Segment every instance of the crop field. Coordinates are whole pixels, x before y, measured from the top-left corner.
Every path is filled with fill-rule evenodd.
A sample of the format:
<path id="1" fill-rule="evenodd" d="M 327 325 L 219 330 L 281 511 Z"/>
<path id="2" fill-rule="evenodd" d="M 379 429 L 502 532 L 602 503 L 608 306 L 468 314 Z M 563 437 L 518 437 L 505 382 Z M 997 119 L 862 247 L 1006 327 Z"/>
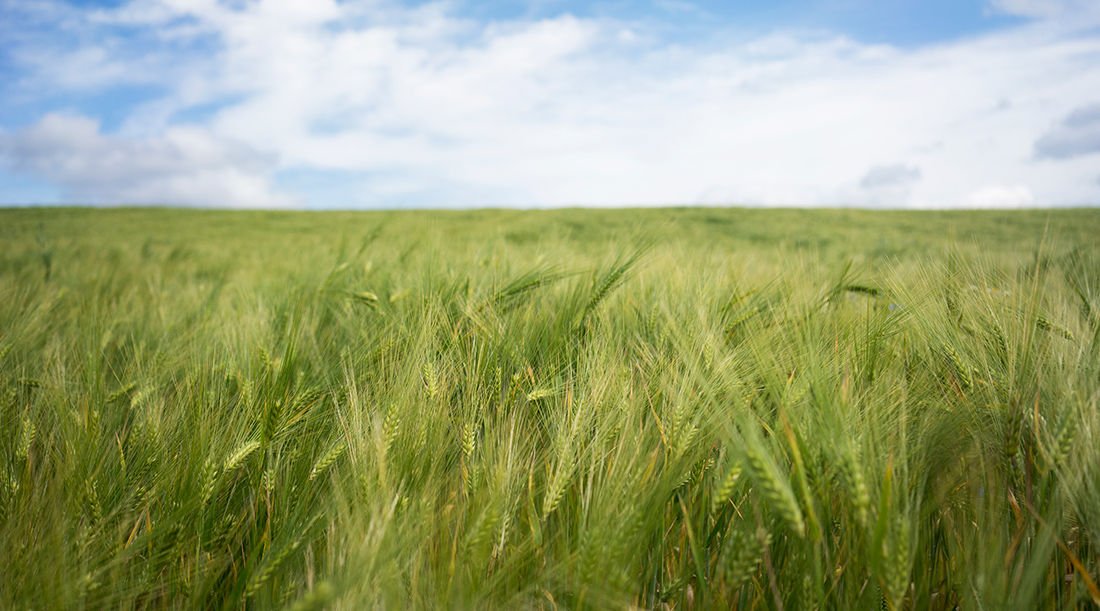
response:
<path id="1" fill-rule="evenodd" d="M 307 213 L 136 209 L 31 209 L 0 210 L 0 609 L 1095 609 L 1100 597 L 1100 210 L 908 212 L 700 209 Z"/>

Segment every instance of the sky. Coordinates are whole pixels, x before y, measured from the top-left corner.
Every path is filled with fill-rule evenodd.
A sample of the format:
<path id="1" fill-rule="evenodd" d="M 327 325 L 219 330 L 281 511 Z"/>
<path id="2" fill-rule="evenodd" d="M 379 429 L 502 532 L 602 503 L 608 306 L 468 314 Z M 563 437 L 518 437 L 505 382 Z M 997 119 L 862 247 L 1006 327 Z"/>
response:
<path id="1" fill-rule="evenodd" d="M 672 0 L 575 2 L 570 0 L 409 1 L 387 0 L 0 0 L 0 205 L 63 204 L 329 209 L 693 205 L 804 206 L 899 208 L 997 208 L 1100 205 L 1100 0 Z"/>

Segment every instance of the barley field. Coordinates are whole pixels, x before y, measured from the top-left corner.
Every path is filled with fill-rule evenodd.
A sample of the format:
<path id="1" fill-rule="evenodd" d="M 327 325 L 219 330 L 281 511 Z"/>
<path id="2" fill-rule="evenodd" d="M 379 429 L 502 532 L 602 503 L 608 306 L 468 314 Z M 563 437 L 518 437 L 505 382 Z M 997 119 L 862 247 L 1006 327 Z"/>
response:
<path id="1" fill-rule="evenodd" d="M 1100 209 L 994 212 L 906 212 L 697 209 L 309 213 L 131 209 L 0 209 L 0 609 L 1093 609 L 1100 597 Z"/>

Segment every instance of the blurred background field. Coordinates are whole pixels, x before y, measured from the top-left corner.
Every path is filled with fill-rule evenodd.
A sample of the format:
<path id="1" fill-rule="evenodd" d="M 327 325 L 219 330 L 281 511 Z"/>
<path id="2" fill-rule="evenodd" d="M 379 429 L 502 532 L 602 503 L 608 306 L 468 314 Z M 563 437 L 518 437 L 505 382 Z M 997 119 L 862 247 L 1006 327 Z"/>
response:
<path id="1" fill-rule="evenodd" d="M 772 259 L 802 251 L 825 259 L 862 258 L 873 260 L 920 257 L 948 244 L 965 249 L 979 246 L 986 254 L 1026 257 L 1037 247 L 1049 225 L 1050 236 L 1064 247 L 1093 243 L 1100 221 L 1096 209 L 993 211 L 905 211 L 703 208 L 415 211 L 359 212 L 202 211 L 182 209 L 151 209 L 27 208 L 4 210 L 0 237 L 6 264 L 15 256 L 35 249 L 40 228 L 55 246 L 96 247 L 163 257 L 177 248 L 243 258 L 239 266 L 274 250 L 280 252 L 293 240 L 300 256 L 264 264 L 299 262 L 303 256 L 334 256 L 339 247 L 357 249 L 364 238 L 384 229 L 383 247 L 431 246 L 436 242 L 452 256 L 503 248 L 522 256 L 557 247 L 579 254 L 598 254 L 612 241 L 644 236 L 657 243 L 729 251 Z"/>
<path id="2" fill-rule="evenodd" d="M 519 211 L 264 212 L 155 209 L 0 209 L 0 608 L 896 608 L 1087 608 L 1100 602 L 1100 315 L 1100 210 L 966 211 L 769 210 L 717 208 Z"/>

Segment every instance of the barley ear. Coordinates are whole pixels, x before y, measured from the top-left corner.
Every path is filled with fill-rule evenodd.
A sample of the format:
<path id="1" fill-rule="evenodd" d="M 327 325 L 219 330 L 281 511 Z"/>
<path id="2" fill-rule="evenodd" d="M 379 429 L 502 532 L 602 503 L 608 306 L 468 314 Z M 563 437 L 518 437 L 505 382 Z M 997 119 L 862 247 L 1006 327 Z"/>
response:
<path id="1" fill-rule="evenodd" d="M 798 505 L 788 479 L 780 470 L 770 455 L 766 453 L 759 439 L 751 436 L 746 440 L 745 455 L 746 461 L 755 483 L 759 486 L 768 505 L 779 514 L 789 527 L 801 537 L 805 535 L 805 524 L 802 512 Z"/>
<path id="2" fill-rule="evenodd" d="M 435 367 L 431 360 L 426 360 L 423 366 L 422 376 L 424 381 L 426 394 L 429 400 L 434 398 L 438 395 L 439 389 L 439 382 Z"/>
<path id="3" fill-rule="evenodd" d="M 246 596 L 251 597 L 255 595 L 274 575 L 276 571 L 297 549 L 301 543 L 301 539 L 299 539 L 282 548 L 252 579 L 246 591 Z"/>
<path id="4" fill-rule="evenodd" d="M 870 503 L 869 492 L 863 472 L 854 445 L 846 443 L 839 458 L 839 467 L 845 492 L 854 509 L 856 517 L 861 525 L 867 526 L 868 520 Z"/>
<path id="5" fill-rule="evenodd" d="M 259 441 L 250 441 L 241 444 L 229 457 L 224 464 L 224 472 L 228 473 L 233 471 L 244 463 L 252 453 L 260 447 Z"/>
<path id="6" fill-rule="evenodd" d="M 969 389 L 973 384 L 973 379 L 969 368 L 955 349 L 949 345 L 943 342 L 941 349 L 946 361 L 963 391 Z"/>
<path id="7" fill-rule="evenodd" d="M 338 460 L 345 450 L 344 444 L 337 442 L 331 446 L 329 450 L 318 459 L 311 470 L 310 474 L 307 481 L 311 481 L 321 474 L 322 474 Z"/>
<path id="8" fill-rule="evenodd" d="M 388 455 L 400 431 L 401 421 L 399 407 L 395 404 L 391 404 L 383 423 L 383 429 L 385 444 L 385 450 Z"/>
<path id="9" fill-rule="evenodd" d="M 213 460 L 209 458 L 205 461 L 201 477 L 201 488 L 200 499 L 203 506 L 207 505 L 213 497 L 215 486 L 217 482 L 218 470 L 217 466 Z"/>
<path id="10" fill-rule="evenodd" d="M 1045 317 L 1040 315 L 1036 321 L 1036 326 L 1040 329 L 1054 333 L 1070 341 L 1075 341 L 1075 337 L 1071 331 L 1063 325 L 1054 322 Z"/>
<path id="11" fill-rule="evenodd" d="M 732 493 L 743 472 L 743 464 L 739 461 L 735 460 L 731 462 L 714 493 L 712 500 L 711 513 L 716 514 L 723 504 L 729 500 Z"/>
<path id="12" fill-rule="evenodd" d="M 909 584 L 911 571 L 909 525 L 903 514 L 898 514 L 899 518 L 895 518 L 888 546 L 885 550 L 885 562 L 883 580 L 883 590 L 887 597 L 887 602 L 891 610 L 902 610 L 905 597 Z"/>
<path id="13" fill-rule="evenodd" d="M 746 583 L 757 569 L 762 559 L 764 542 L 770 544 L 770 534 L 765 535 L 765 541 L 763 542 L 752 533 L 748 533 L 740 529 L 731 528 L 731 532 L 727 537 L 724 543 L 718 560 L 721 573 L 726 581 L 726 586 L 732 590 L 736 590 Z"/>
<path id="14" fill-rule="evenodd" d="M 35 439 L 37 431 L 37 424 L 32 421 L 28 416 L 24 415 L 21 424 L 21 428 L 22 432 L 19 443 L 16 449 L 16 457 L 20 460 L 26 460 L 28 456 Z"/>

